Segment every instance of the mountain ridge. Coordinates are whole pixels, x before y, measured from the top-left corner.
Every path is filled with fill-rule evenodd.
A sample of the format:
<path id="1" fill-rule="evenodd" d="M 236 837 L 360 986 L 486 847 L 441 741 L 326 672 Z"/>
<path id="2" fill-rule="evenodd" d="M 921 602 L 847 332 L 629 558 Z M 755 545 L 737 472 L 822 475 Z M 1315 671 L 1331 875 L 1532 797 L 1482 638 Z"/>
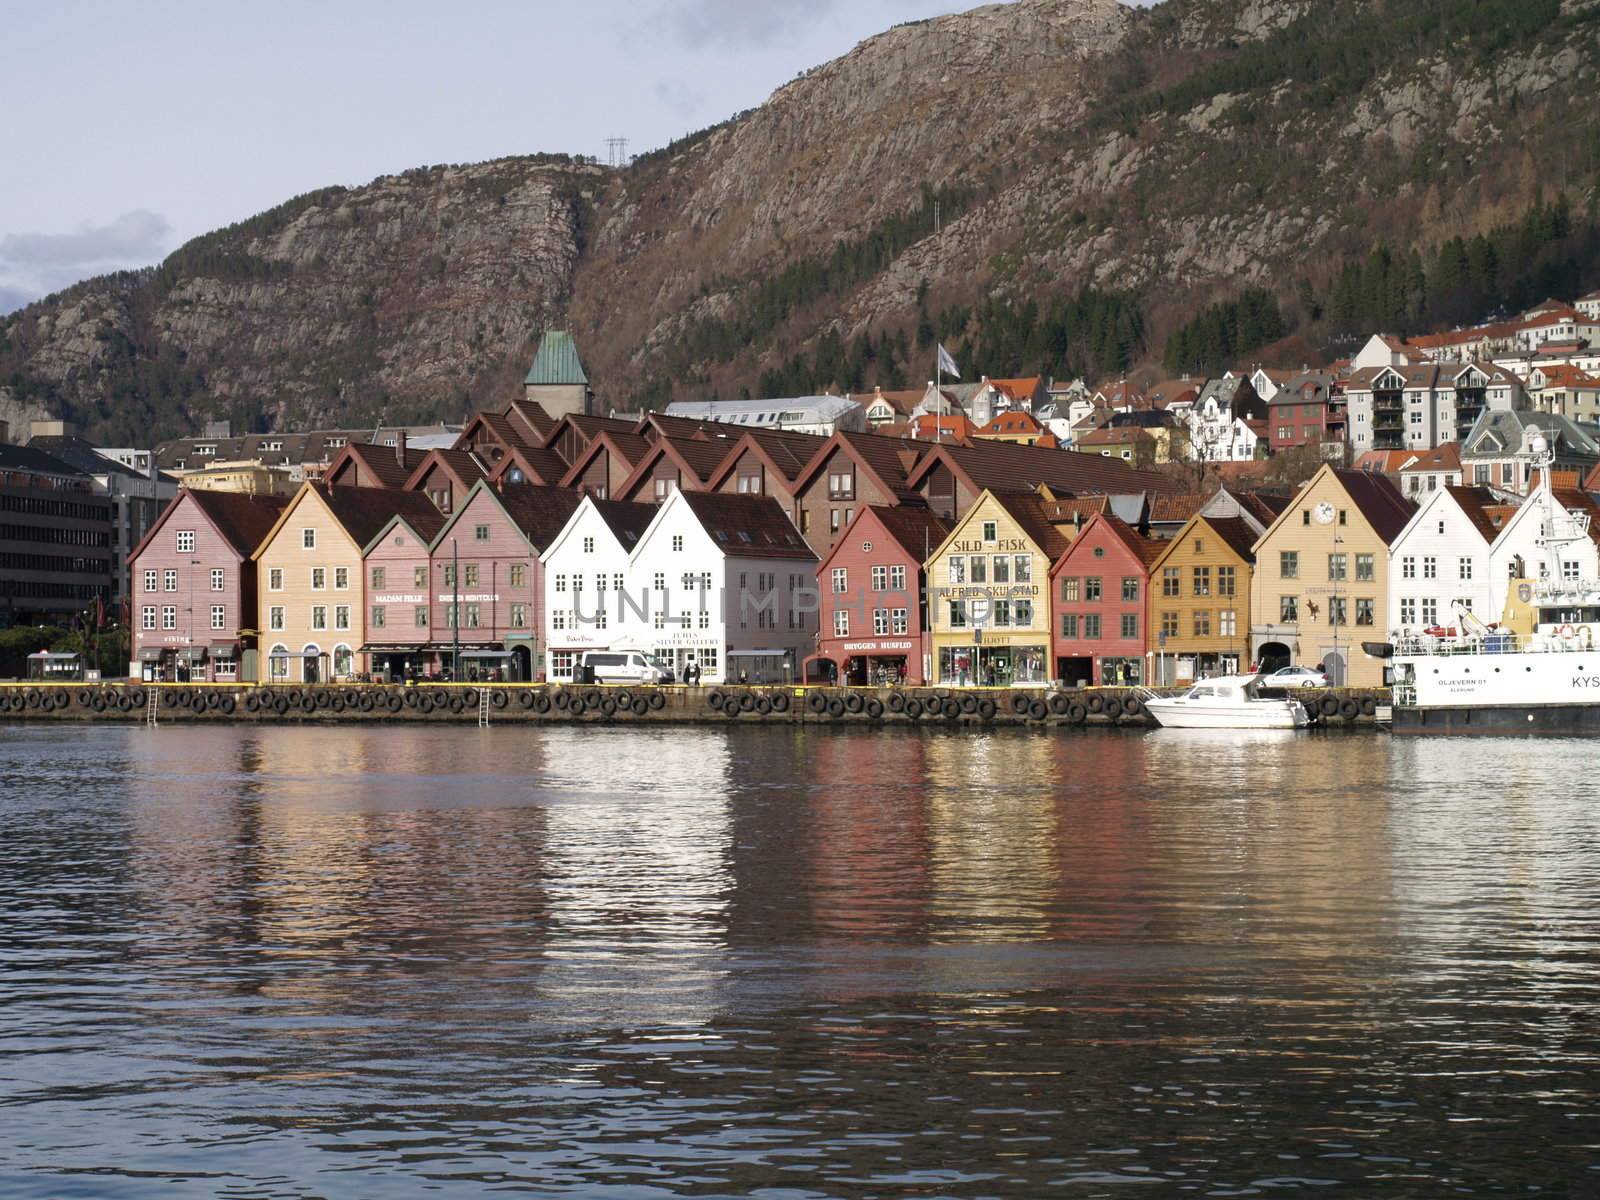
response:
<path id="1" fill-rule="evenodd" d="M 387 175 L 359 188 L 327 188 L 185 245 L 156 270 L 85 282 L 0 321 L 0 416 L 57 409 L 93 434 L 115 440 L 185 432 L 207 417 L 230 417 L 241 430 L 456 417 L 513 389 L 545 325 L 571 328 L 602 398 L 617 406 L 776 387 L 916 384 L 925 377 L 933 337 L 980 358 L 974 370 L 1116 371 L 1156 359 L 1174 328 L 1209 304 L 1264 288 L 1307 340 L 1337 335 L 1325 302 L 1341 272 L 1383 244 L 1424 250 L 1516 220 L 1539 196 L 1562 195 L 1590 221 L 1600 174 L 1600 124 L 1589 110 L 1600 58 L 1600 3 L 1582 0 L 1174 0 L 1140 11 L 1105 0 L 1021 0 L 891 28 L 776 90 L 765 104 L 617 170 L 558 156 L 530 156 Z M 1551 249 L 1577 256 L 1570 277 L 1593 280 L 1589 250 Z"/>

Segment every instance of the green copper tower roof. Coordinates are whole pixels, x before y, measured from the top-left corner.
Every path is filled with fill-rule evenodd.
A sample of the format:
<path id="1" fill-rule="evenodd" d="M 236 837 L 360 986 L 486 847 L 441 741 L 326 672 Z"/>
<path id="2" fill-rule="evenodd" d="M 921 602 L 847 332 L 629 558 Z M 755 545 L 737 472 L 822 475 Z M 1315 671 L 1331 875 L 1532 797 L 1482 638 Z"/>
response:
<path id="1" fill-rule="evenodd" d="M 528 385 L 587 385 L 588 381 L 580 361 L 575 343 L 570 334 L 563 331 L 545 331 L 531 368 L 523 381 Z"/>

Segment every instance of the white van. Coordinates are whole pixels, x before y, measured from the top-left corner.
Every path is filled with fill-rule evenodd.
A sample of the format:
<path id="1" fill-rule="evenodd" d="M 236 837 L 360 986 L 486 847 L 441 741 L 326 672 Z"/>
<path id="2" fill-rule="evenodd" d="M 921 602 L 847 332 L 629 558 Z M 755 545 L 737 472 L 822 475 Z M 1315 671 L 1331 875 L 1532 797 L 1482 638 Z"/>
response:
<path id="1" fill-rule="evenodd" d="M 582 655 L 575 671 L 575 677 L 584 678 L 584 668 L 592 669 L 595 683 L 664 684 L 675 682 L 674 667 L 655 656 L 637 651 L 610 651 L 606 652 L 587 652 Z"/>

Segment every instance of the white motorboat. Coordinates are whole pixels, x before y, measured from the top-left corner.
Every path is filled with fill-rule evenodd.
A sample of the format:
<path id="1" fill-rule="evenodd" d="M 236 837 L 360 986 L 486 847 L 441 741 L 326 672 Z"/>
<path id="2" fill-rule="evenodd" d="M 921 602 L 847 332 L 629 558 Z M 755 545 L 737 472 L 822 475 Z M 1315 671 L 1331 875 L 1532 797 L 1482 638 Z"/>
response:
<path id="1" fill-rule="evenodd" d="M 1143 700 L 1145 709 L 1162 727 L 1193 729 L 1292 729 L 1310 726 L 1312 718 L 1305 705 L 1293 698 L 1268 698 L 1261 695 L 1262 675 L 1237 675 L 1200 681 L 1179 696 L 1149 696 Z"/>

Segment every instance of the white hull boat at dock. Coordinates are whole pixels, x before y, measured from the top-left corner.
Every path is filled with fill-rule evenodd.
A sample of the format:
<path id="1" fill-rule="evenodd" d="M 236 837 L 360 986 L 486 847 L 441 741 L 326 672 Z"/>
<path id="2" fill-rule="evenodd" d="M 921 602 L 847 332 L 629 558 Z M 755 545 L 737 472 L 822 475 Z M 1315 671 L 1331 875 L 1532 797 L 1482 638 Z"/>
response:
<path id="1" fill-rule="evenodd" d="M 1145 710 L 1164 728 L 1225 730 L 1296 729 L 1309 726 L 1313 720 L 1305 705 L 1292 698 L 1270 698 L 1260 695 L 1260 675 L 1225 676 L 1198 683 L 1179 696 L 1149 696 L 1144 699 Z"/>

